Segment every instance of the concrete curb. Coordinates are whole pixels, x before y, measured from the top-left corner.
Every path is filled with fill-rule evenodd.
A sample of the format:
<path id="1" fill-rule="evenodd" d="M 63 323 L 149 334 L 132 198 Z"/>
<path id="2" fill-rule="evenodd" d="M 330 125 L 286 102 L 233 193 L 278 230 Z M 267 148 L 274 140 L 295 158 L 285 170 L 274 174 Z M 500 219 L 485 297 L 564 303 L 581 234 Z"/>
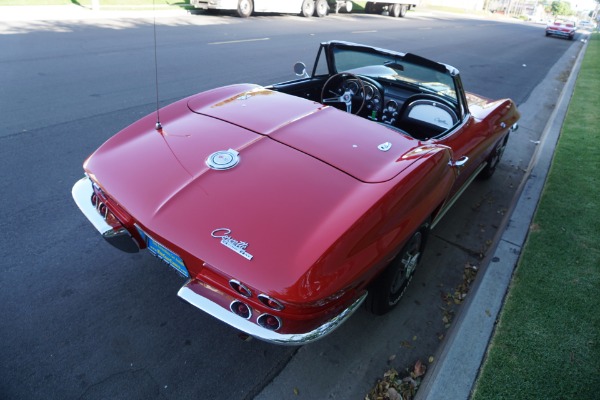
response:
<path id="1" fill-rule="evenodd" d="M 487 351 L 495 326 L 523 247 L 542 192 L 573 91 L 575 83 L 587 45 L 587 41 L 579 52 L 568 79 L 558 99 L 557 104 L 546 125 L 535 153 L 513 203 L 512 210 L 498 232 L 502 232 L 494 252 L 483 264 L 483 268 L 465 303 L 460 309 L 454 323 L 435 357 L 436 361 L 426 375 L 416 395 L 415 400 L 438 399 L 469 399 Z"/>

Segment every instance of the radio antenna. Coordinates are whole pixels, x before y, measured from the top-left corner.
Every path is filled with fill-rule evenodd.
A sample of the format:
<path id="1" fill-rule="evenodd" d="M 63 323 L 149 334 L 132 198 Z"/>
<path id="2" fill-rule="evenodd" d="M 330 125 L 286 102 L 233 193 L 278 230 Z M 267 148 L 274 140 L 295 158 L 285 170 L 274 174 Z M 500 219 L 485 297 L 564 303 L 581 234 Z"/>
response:
<path id="1" fill-rule="evenodd" d="M 156 24 L 156 17 L 155 0 L 153 0 L 153 16 L 154 18 L 153 23 L 154 45 L 154 50 L 155 72 L 155 79 L 156 101 L 156 122 L 155 129 L 159 131 L 163 129 L 160 121 L 159 100 L 159 91 L 158 74 L 157 51 L 157 47 Z"/>

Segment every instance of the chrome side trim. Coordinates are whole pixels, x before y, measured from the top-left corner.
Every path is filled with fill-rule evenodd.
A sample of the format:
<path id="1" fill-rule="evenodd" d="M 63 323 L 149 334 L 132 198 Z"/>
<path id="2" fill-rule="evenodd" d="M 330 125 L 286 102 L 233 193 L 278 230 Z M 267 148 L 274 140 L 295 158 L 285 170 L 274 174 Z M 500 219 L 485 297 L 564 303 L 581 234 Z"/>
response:
<path id="1" fill-rule="evenodd" d="M 139 252 L 139 248 L 125 227 L 114 228 L 107 223 L 103 217 L 92 204 L 91 198 L 94 193 L 92 183 L 89 177 L 85 176 L 74 184 L 72 191 L 73 198 L 78 207 L 85 216 L 108 243 L 121 250 L 130 253 Z"/>
<path id="2" fill-rule="evenodd" d="M 483 169 L 484 169 L 488 162 L 482 162 L 477 169 L 463 185 L 455 194 L 450 200 L 446 202 L 441 210 L 433 221 L 431 225 L 430 229 L 433 229 L 439 222 L 447 212 L 464 192 Z"/>
<path id="3" fill-rule="evenodd" d="M 307 333 L 289 334 L 282 334 L 264 328 L 254 323 L 244 319 L 206 298 L 199 295 L 187 286 L 191 283 L 191 280 L 178 291 L 178 296 L 194 306 L 227 324 L 254 337 L 274 344 L 291 345 L 303 345 L 312 342 L 325 336 L 333 331 L 349 318 L 363 302 L 367 296 L 366 292 L 350 306 L 338 315 L 319 327 Z"/>

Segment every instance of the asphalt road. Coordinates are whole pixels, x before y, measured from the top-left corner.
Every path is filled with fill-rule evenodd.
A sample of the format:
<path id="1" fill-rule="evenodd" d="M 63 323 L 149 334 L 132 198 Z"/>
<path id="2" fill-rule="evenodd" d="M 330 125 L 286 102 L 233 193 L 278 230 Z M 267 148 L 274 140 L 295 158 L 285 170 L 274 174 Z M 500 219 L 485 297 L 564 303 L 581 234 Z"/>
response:
<path id="1" fill-rule="evenodd" d="M 361 309 L 343 327 L 318 343 L 300 348 L 279 347 L 257 341 L 242 342 L 234 330 L 176 298 L 182 280 L 148 253 L 131 255 L 118 252 L 102 241 L 74 205 L 70 195 L 71 186 L 82 174 L 81 163 L 95 148 L 121 128 L 156 108 L 153 26 L 150 19 L 121 19 L 84 21 L 10 21 L 0 25 L 0 104 L 2 119 L 0 134 L 1 191 L 0 196 L 0 316 L 0 398 L 14 399 L 122 399 L 362 398 L 377 376 L 391 366 L 401 369 L 434 353 L 445 330 L 442 295 L 461 283 L 464 265 L 479 265 L 494 237 L 529 162 L 539 131 L 532 129 L 513 135 L 503 163 L 492 180 L 475 184 L 434 231 L 422 266 L 400 306 L 386 317 L 375 317 Z M 369 15 L 342 15 L 319 19 L 269 15 L 244 20 L 227 16 L 190 16 L 157 19 L 156 29 L 160 104 L 166 103 L 215 86 L 243 82 L 266 84 L 294 78 L 291 65 L 300 59 L 310 65 L 321 40 L 340 39 L 411 52 L 451 64 L 460 70 L 467 90 L 492 98 L 511 97 L 521 105 L 566 50 L 580 43 L 545 37 L 541 26 L 451 17 L 446 14 L 415 13 L 403 19 Z M 299 384 L 294 390 L 277 388 L 277 377 L 288 364 L 313 377 L 313 385 Z M 539 104 L 540 120 L 554 107 L 552 97 L 531 100 Z"/>

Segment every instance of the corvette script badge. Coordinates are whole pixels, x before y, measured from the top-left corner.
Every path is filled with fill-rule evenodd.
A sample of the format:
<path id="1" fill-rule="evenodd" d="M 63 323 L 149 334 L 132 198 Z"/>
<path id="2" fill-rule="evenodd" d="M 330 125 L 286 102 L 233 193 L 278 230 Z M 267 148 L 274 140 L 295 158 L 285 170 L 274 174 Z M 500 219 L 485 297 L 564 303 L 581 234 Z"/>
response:
<path id="1" fill-rule="evenodd" d="M 230 236 L 231 230 L 227 228 L 218 228 L 211 232 L 211 236 L 215 238 L 220 238 L 223 245 L 234 251 L 240 255 L 248 260 L 252 260 L 253 256 L 245 250 L 249 243 L 235 240 Z"/>

